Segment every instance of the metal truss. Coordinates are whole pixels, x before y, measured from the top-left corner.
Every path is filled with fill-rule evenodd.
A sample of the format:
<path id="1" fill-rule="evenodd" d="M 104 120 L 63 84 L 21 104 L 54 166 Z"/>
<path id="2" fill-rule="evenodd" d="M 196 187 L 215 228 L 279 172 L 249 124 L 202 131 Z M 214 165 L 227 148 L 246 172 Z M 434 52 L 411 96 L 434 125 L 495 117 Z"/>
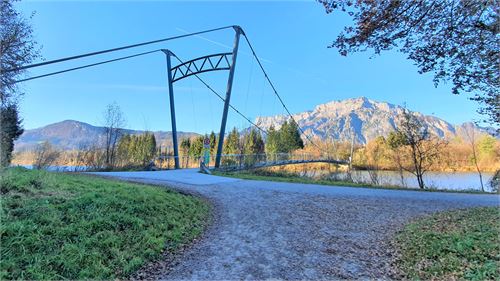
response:
<path id="1" fill-rule="evenodd" d="M 176 66 L 171 69 L 172 75 L 172 83 L 177 81 L 190 76 L 205 72 L 221 70 L 230 70 L 231 66 L 230 60 L 233 53 L 220 53 L 218 54 L 214 54 L 201 57 L 185 62 Z"/>

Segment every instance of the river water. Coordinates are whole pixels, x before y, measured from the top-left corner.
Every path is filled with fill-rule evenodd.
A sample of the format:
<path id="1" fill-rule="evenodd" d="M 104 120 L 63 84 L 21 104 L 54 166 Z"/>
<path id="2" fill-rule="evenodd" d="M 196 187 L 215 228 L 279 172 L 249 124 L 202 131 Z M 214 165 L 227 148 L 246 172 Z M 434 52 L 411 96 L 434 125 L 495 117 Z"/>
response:
<path id="1" fill-rule="evenodd" d="M 442 190 L 470 190 L 481 191 L 481 185 L 478 173 L 472 172 L 427 172 L 424 176 L 424 183 L 427 188 Z M 377 171 L 378 185 L 402 186 L 412 188 L 418 188 L 418 183 L 416 178 L 412 173 L 404 172 L 403 182 L 399 172 L 395 171 Z M 304 175 L 310 177 L 327 177 L 330 175 L 331 178 L 341 180 L 346 180 L 348 177 L 347 173 L 338 173 L 330 174 L 328 170 L 322 170 L 318 171 L 309 171 Z M 368 171 L 354 171 L 352 174 L 353 181 L 359 183 L 372 183 L 370 175 Z M 485 191 L 490 191 L 489 180 L 493 177 L 494 173 L 482 173 Z"/>

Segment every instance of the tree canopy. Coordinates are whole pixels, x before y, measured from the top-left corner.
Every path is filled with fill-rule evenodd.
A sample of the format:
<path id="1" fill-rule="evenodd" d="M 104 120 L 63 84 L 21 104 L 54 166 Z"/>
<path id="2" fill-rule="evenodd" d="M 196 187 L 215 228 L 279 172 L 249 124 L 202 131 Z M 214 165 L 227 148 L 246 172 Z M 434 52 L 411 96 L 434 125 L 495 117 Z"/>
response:
<path id="1" fill-rule="evenodd" d="M 150 163 L 154 158 L 156 151 L 156 139 L 153 133 L 145 132 L 144 134 L 138 135 L 125 135 L 121 137 L 118 143 L 117 148 L 117 154 L 122 166 L 142 166 L 144 167 Z"/>
<path id="2" fill-rule="evenodd" d="M 420 0 L 408 1 L 386 0 L 377 1 L 367 0 L 319 0 L 328 13 L 338 10 L 348 13 L 354 20 L 353 26 L 346 26 L 330 46 L 338 49 L 341 55 L 372 49 L 375 54 L 395 48 L 408 55 L 408 59 L 413 60 L 421 73 L 433 72 L 435 85 L 450 80 L 453 84 L 452 93 L 457 94 L 466 92 L 474 95 L 471 99 L 478 101 L 482 106 L 479 112 L 486 115 L 486 121 L 495 124 L 500 123 L 500 97 L 499 93 L 500 79 L 500 53 L 499 42 L 500 21 L 498 1 L 492 0 L 438 0 L 428 1 Z"/>
<path id="3" fill-rule="evenodd" d="M 9 104 L 1 107 L 0 114 L 0 167 L 5 167 L 9 166 L 12 158 L 12 152 L 14 148 L 14 140 L 21 136 L 24 131 L 22 127 L 22 121 L 18 115 L 17 104 Z"/>
<path id="4" fill-rule="evenodd" d="M 226 154 L 241 154 L 242 151 L 240 143 L 240 134 L 237 128 L 233 128 L 231 132 L 228 135 L 225 141 L 224 142 L 223 149 L 223 153 Z"/>
<path id="5" fill-rule="evenodd" d="M 266 145 L 265 149 L 267 154 L 282 153 L 287 153 L 291 152 L 295 150 L 304 148 L 304 144 L 301 138 L 299 129 L 297 124 L 293 120 L 289 122 L 287 120 L 282 124 L 279 130 L 276 130 L 272 125 L 270 128 L 267 135 Z"/>
<path id="6" fill-rule="evenodd" d="M 264 149 L 265 147 L 264 142 L 260 133 L 257 129 L 253 128 L 252 127 L 248 133 L 244 135 L 243 140 L 243 146 L 244 154 L 260 154 L 264 153 Z"/>
<path id="7" fill-rule="evenodd" d="M 0 158 L 0 167 L 8 166 L 10 163 L 14 146 L 14 141 L 23 133 L 22 124 L 22 120 L 19 116 L 18 111 L 18 97 L 22 94 L 13 82 L 24 74 L 24 70 L 7 72 L 8 69 L 14 69 L 26 64 L 30 63 L 39 57 L 39 51 L 35 40 L 32 35 L 33 31 L 31 25 L 25 17 L 14 9 L 12 0 L 4 0 L 0 2 L 0 112 L 0 137 L 1 141 Z"/>
<path id="8" fill-rule="evenodd" d="M 11 103 L 17 103 L 17 96 L 19 96 L 19 91 L 13 82 L 24 74 L 24 70 L 7 72 L 5 70 L 18 68 L 23 65 L 31 63 L 40 56 L 37 44 L 32 35 L 33 31 L 29 21 L 20 13 L 14 9 L 12 0 L 0 1 L 0 81 L 0 98 L 2 106 Z"/>

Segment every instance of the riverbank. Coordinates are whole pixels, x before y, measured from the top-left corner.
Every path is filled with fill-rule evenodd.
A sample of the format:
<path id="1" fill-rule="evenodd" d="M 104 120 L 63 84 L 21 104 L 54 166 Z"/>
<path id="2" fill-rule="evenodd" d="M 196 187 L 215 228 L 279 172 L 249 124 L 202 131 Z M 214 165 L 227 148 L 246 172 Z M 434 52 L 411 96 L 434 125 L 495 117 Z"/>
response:
<path id="1" fill-rule="evenodd" d="M 430 168 L 429 172 L 446 172 L 451 173 L 470 172 L 477 173 L 476 167 L 471 163 L 462 163 L 462 165 L 450 167 L 445 163 Z M 76 167 L 83 164 L 75 160 L 77 160 L 78 151 L 64 151 L 59 159 L 58 159 L 52 164 L 59 167 Z M 35 158 L 32 151 L 26 151 L 24 152 L 17 152 L 13 155 L 12 165 L 25 166 L 31 166 L 33 163 Z M 304 166 L 310 169 L 319 170 L 328 170 L 332 169 L 333 165 L 322 163 L 308 163 L 310 164 L 299 165 L 290 165 L 285 169 L 289 172 L 304 170 Z M 493 173 L 500 169 L 500 164 L 497 160 L 497 162 L 488 163 L 487 165 L 481 165 L 481 173 Z M 396 166 L 379 166 L 380 171 L 393 171 L 399 168 Z M 171 160 L 170 164 L 166 165 L 157 161 L 155 164 L 162 169 L 165 169 L 173 167 L 173 160 Z M 189 165 L 189 168 L 193 168 L 197 166 L 199 157 L 191 157 L 190 163 L 195 163 L 195 165 Z M 363 170 L 364 166 L 366 170 L 366 164 L 354 162 L 353 165 Z M 136 169 L 134 168 L 126 168 L 123 170 L 140 170 L 141 168 Z M 334 167 L 334 169 L 342 170 L 346 167 Z"/>
<path id="2" fill-rule="evenodd" d="M 443 212 L 419 219 L 407 225 L 397 236 L 395 244 L 399 254 L 396 263 L 405 278 L 413 280 L 417 279 L 424 280 L 446 279 L 451 280 L 500 280 L 500 274 L 500 227 L 500 209 L 496 207 L 489 207 Z"/>
<path id="3" fill-rule="evenodd" d="M 265 169 L 257 169 L 253 170 L 232 172 L 219 172 L 217 171 L 213 173 L 215 175 L 236 178 L 252 180 L 274 181 L 279 182 L 285 182 L 323 185 L 334 186 L 342 186 L 366 188 L 402 190 L 408 190 L 430 192 L 443 192 L 462 193 L 485 194 L 490 194 L 490 193 L 477 190 L 455 190 L 431 188 L 422 189 L 416 188 L 406 187 L 395 185 L 376 185 L 365 183 L 361 183 L 349 181 L 337 180 L 321 177 L 312 177 L 302 176 L 296 173 L 281 171 L 276 171 Z"/>
<path id="4" fill-rule="evenodd" d="M 135 184 L 100 178 L 91 176 L 33 171 L 21 168 L 12 168 L 1 172 L 0 187 L 2 196 L 1 201 L 1 244 L 0 279 L 125 279 L 147 262 L 156 259 L 165 251 L 174 252 L 182 245 L 190 242 L 201 234 L 207 222 L 210 206 L 204 201 L 195 197 L 181 194 L 168 189 L 141 184 Z"/>

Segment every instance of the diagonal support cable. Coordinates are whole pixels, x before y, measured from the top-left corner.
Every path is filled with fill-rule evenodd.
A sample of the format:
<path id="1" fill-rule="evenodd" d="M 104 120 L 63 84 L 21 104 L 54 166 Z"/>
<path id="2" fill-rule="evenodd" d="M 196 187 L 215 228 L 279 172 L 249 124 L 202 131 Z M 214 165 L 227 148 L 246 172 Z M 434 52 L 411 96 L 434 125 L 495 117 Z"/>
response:
<path id="1" fill-rule="evenodd" d="M 278 93 L 274 85 L 270 79 L 261 62 L 247 36 L 246 33 L 242 33 L 249 47 L 252 52 L 254 58 L 255 58 L 259 65 L 261 70 L 272 89 L 274 93 L 290 117 L 304 136 L 308 139 L 310 143 L 322 150 L 322 148 L 314 142 L 313 141 L 300 127 L 287 107 L 281 97 Z"/>
<path id="2" fill-rule="evenodd" d="M 250 124 L 254 126 L 262 132 L 267 135 L 269 133 L 268 132 L 253 122 L 247 117 L 232 105 L 230 104 L 229 103 L 229 107 L 242 117 L 247 120 Z M 225 103 L 225 99 L 198 75 L 196 74 L 192 74 L 202 83 L 214 94 Z M 182 64 L 184 63 L 178 56 L 172 53 L 173 56 Z"/>

